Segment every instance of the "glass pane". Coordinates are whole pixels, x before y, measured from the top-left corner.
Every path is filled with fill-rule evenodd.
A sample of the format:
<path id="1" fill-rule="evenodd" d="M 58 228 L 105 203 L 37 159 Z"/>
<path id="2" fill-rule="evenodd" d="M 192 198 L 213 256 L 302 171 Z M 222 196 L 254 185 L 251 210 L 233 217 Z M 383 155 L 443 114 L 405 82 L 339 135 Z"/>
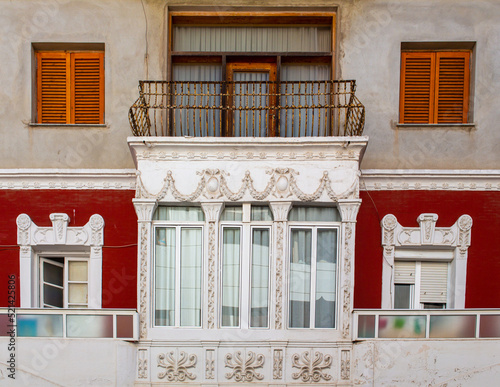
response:
<path id="1" fill-rule="evenodd" d="M 156 228 L 155 249 L 155 325 L 162 326 L 171 326 L 175 324 L 175 252 L 176 248 L 175 241 L 175 228 Z"/>
<path id="2" fill-rule="evenodd" d="M 183 206 L 177 207 L 159 206 L 155 212 L 153 219 L 155 220 L 178 221 L 204 221 L 204 213 L 200 207 L 191 207 Z"/>
<path id="3" fill-rule="evenodd" d="M 268 327 L 268 303 L 269 265 L 269 229 L 253 229 L 252 234 L 252 261 L 251 284 L 251 306 L 250 327 Z"/>
<path id="4" fill-rule="evenodd" d="M 17 315 L 17 324 L 18 330 L 17 335 L 20 337 L 63 337 L 63 316 L 55 314 L 47 315 L 34 315 L 24 314 L 22 315 Z"/>
<path id="5" fill-rule="evenodd" d="M 86 304 L 88 301 L 88 284 L 70 283 L 68 286 L 68 302 L 71 303 Z"/>
<path id="6" fill-rule="evenodd" d="M 240 276 L 240 228 L 223 228 L 223 259 L 222 286 L 223 290 L 222 299 L 222 326 L 229 327 L 239 326 L 239 298 Z"/>
<path id="7" fill-rule="evenodd" d="M 242 221 L 242 207 L 225 207 L 221 216 L 221 221 Z"/>
<path id="8" fill-rule="evenodd" d="M 113 315 L 66 315 L 67 331 L 67 337 L 94 338 L 113 338 Z"/>
<path id="9" fill-rule="evenodd" d="M 403 315 L 399 316 L 379 316 L 379 331 L 378 338 L 425 338 L 426 316 L 420 316 Z"/>
<path id="10" fill-rule="evenodd" d="M 435 316 L 430 316 L 430 325 L 429 338 L 470 338 L 475 337 L 476 319 L 476 315 L 437 315 Z"/>
<path id="11" fill-rule="evenodd" d="M 269 207 L 267 206 L 252 206 L 251 209 L 251 220 L 254 221 L 273 221 L 273 216 L 271 211 Z"/>
<path id="12" fill-rule="evenodd" d="M 291 233 L 290 280 L 290 318 L 289 325 L 293 328 L 308 328 L 310 325 L 310 308 L 311 276 L 311 260 L 312 230 L 302 230 L 292 229 Z"/>
<path id="13" fill-rule="evenodd" d="M 376 316 L 374 315 L 359 315 L 358 318 L 358 337 L 361 338 L 374 338 L 375 336 L 375 320 Z"/>
<path id="14" fill-rule="evenodd" d="M 87 261 L 77 261 L 69 260 L 68 263 L 68 277 L 69 281 L 87 281 L 88 278 Z"/>
<path id="15" fill-rule="evenodd" d="M 181 301 L 180 308 L 180 326 L 201 326 L 201 291 L 202 251 L 202 228 L 182 228 L 181 233 L 181 262 L 180 297 Z"/>
<path id="16" fill-rule="evenodd" d="M 411 309 L 411 303 L 412 289 L 413 285 L 405 284 L 394 284 L 394 309 Z"/>
<path id="17" fill-rule="evenodd" d="M 234 137 L 245 137 L 249 136 L 258 137 L 267 137 L 268 115 L 269 110 L 265 108 L 270 105 L 268 91 L 269 72 L 249 72 L 239 71 L 233 73 L 233 80 L 240 83 L 235 83 L 234 87 L 233 104 L 236 110 L 233 113 Z"/>
<path id="18" fill-rule="evenodd" d="M 117 329 L 116 336 L 118 338 L 133 338 L 133 316 L 127 315 L 117 315 L 116 318 L 116 331 Z"/>
<path id="19" fill-rule="evenodd" d="M 336 271 L 337 233 L 337 229 L 319 229 L 317 233 L 317 255 L 316 278 L 316 294 L 315 317 L 315 328 L 335 328 L 336 288 Z"/>
<path id="20" fill-rule="evenodd" d="M 340 222 L 341 218 L 339 213 L 336 207 L 293 207 L 290 211 L 289 218 L 290 221 L 310 221 L 333 222 Z"/>
<path id="21" fill-rule="evenodd" d="M 493 337 L 496 338 L 500 337 L 500 315 L 480 315 L 480 337 L 483 338 Z"/>
<path id="22" fill-rule="evenodd" d="M 57 265 L 43 260 L 43 281 L 54 285 L 63 286 L 63 273 L 64 271 L 62 265 Z"/>
<path id="23" fill-rule="evenodd" d="M 228 52 L 331 52 L 331 27 L 257 27 L 237 26 L 233 27 L 219 26 L 196 27 L 190 26 L 175 26 L 173 43 L 174 51 Z"/>
<path id="24" fill-rule="evenodd" d="M 63 300 L 63 289 L 46 284 L 43 284 L 43 301 L 44 307 L 50 306 L 53 307 L 62 308 L 64 307 Z"/>

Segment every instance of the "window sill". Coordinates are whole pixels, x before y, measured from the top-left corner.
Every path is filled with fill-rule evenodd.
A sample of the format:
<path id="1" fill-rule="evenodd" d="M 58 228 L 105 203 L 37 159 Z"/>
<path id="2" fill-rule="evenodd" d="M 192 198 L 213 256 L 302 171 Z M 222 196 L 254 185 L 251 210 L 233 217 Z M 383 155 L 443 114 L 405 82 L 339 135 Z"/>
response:
<path id="1" fill-rule="evenodd" d="M 97 128 L 99 129 L 108 127 L 108 124 L 59 124 L 53 123 L 55 124 L 45 123 L 29 123 L 27 124 L 29 127 L 44 128 L 54 129 L 57 128 L 86 128 L 88 129 Z"/>
<path id="2" fill-rule="evenodd" d="M 458 124 L 460 123 L 452 124 L 416 124 L 402 123 L 398 123 L 395 127 L 402 129 L 448 129 L 453 130 L 451 129 L 460 130 L 473 130 L 476 128 L 476 124 L 474 123 Z"/>

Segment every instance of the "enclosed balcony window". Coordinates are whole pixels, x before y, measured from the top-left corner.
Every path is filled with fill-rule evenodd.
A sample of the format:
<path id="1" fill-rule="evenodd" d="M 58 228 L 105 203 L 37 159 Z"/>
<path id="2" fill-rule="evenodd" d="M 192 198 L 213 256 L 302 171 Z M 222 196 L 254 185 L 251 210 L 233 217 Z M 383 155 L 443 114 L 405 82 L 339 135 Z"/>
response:
<path id="1" fill-rule="evenodd" d="M 169 56 L 169 81 L 146 81 L 140 83 L 140 97 L 132 107 L 129 116 L 134 135 L 242 137 L 286 137 L 352 135 L 360 135 L 364 122 L 364 108 L 355 96 L 355 81 L 334 81 L 335 35 L 335 13 L 297 12 L 282 13 L 270 12 L 259 15 L 239 12 L 218 13 L 170 12 Z"/>

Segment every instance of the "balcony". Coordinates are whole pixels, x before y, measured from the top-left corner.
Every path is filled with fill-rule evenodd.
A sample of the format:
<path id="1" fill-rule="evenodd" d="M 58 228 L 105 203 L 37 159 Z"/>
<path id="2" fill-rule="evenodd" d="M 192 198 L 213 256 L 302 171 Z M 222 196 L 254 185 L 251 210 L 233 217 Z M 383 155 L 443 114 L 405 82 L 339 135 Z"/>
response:
<path id="1" fill-rule="evenodd" d="M 236 81 L 210 82 L 162 81 L 139 81 L 139 97 L 129 110 L 129 119 L 134 136 L 180 136 L 203 137 L 312 137 L 335 136 L 362 136 L 365 118 L 364 107 L 355 95 L 355 80 L 337 80 L 333 81 L 290 81 L 286 82 Z"/>

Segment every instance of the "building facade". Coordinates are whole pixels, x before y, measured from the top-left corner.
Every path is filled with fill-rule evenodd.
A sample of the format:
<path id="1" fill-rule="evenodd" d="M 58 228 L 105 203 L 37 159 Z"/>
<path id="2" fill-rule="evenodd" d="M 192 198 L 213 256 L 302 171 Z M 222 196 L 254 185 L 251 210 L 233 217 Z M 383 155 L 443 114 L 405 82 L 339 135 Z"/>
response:
<path id="1" fill-rule="evenodd" d="M 0 376 L 6 385 L 231 385 L 248 383 L 273 386 L 316 385 L 492 385 L 500 373 L 497 350 L 500 336 L 500 262 L 496 235 L 500 227 L 500 136 L 494 128 L 498 114 L 493 102 L 498 79 L 499 9 L 493 0 L 474 4 L 464 1 L 315 1 L 305 6 L 294 1 L 213 4 L 154 0 L 100 1 L 42 1 L 5 2 L 2 18 L 2 80 L 0 178 L 2 282 L 0 352 L 5 360 Z"/>

